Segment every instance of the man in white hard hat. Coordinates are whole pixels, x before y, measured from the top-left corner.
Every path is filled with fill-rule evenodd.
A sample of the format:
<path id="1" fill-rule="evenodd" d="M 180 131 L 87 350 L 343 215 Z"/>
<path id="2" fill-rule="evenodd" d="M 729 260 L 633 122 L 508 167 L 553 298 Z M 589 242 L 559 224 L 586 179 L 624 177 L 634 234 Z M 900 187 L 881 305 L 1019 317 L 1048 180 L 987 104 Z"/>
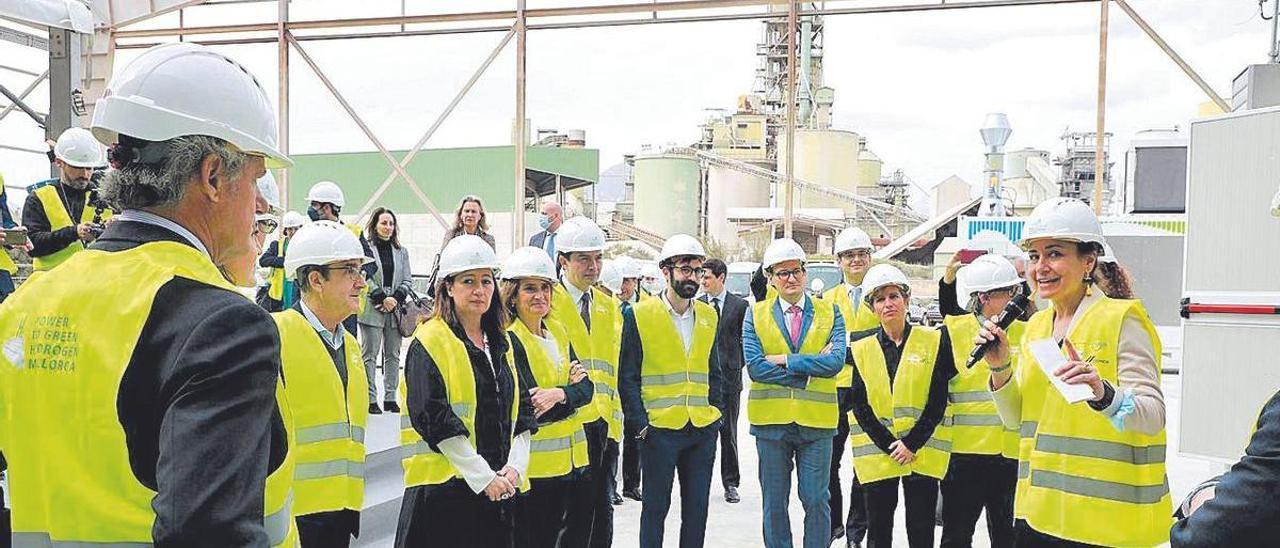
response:
<path id="1" fill-rule="evenodd" d="M 239 293 L 217 268 L 251 251 L 255 212 L 267 209 L 254 184 L 267 167 L 288 167 L 292 162 L 276 148 L 276 115 L 263 88 L 241 64 L 204 46 L 184 43 L 160 45 L 144 52 L 112 78 L 94 111 L 93 136 L 110 145 L 114 169 L 103 182 L 104 199 L 124 210 L 88 250 L 74 255 L 58 268 L 33 278 L 0 307 L 0 407 L 0 444 L 10 465 L 14 540 L 21 545 L 294 546 L 297 538 L 289 503 L 294 473 L 280 373 L 279 339 L 269 315 Z"/>
<path id="2" fill-rule="evenodd" d="M 106 165 L 103 147 L 87 129 L 73 127 L 64 131 L 58 139 L 53 152 L 60 177 L 37 183 L 27 188 L 28 195 L 23 208 L 22 223 L 28 230 L 34 269 L 44 271 L 54 268 L 96 238 L 103 228 L 103 224 L 113 213 L 99 197 L 99 193 L 91 181 L 94 171 Z"/>
<path id="3" fill-rule="evenodd" d="M 717 313 L 710 305 L 696 300 L 706 252 L 700 242 L 688 235 L 676 234 L 666 240 L 657 260 L 670 285 L 661 297 L 640 303 L 623 312 L 623 339 L 619 381 L 625 420 L 642 441 L 644 488 L 639 540 L 641 548 L 660 548 L 663 544 L 665 520 L 670 507 L 672 486 L 678 470 L 681 496 L 681 527 L 679 547 L 696 548 L 704 545 L 711 482 L 723 403 L 721 389 L 722 378 L 715 348 Z"/>
<path id="4" fill-rule="evenodd" d="M 796 242 L 785 238 L 773 241 L 765 250 L 762 266 L 777 294 L 756 302 L 746 314 L 743 329 L 744 360 L 752 381 L 747 403 L 751 435 L 756 436 L 763 498 L 764 544 L 770 548 L 792 546 L 789 513 L 792 469 L 796 471 L 799 498 L 804 510 L 804 548 L 829 547 L 831 531 L 828 485 L 833 439 L 837 431 L 839 410 L 836 378 L 845 363 L 846 337 L 842 313 L 833 303 L 807 296 L 806 254 Z"/>
<path id="5" fill-rule="evenodd" d="M 599 279 L 605 244 L 604 233 L 595 222 L 582 216 L 567 220 L 560 230 L 556 248 L 562 283 L 553 286 L 551 318 L 563 324 L 578 358 L 587 370 L 595 388 L 592 403 L 577 410 L 583 417 L 589 451 L 594 495 L 598 497 L 594 502 L 590 548 L 611 546 L 613 534 L 613 474 L 619 454 L 619 442 L 622 436 L 622 409 L 618 396 L 617 367 L 621 341 L 621 319 L 619 303 L 594 286 Z"/>
<path id="6" fill-rule="evenodd" d="M 839 306 L 850 341 L 872 334 L 879 325 L 879 319 L 862 298 L 861 284 L 872 263 L 872 255 L 875 250 L 870 238 L 863 230 L 855 226 L 844 229 L 837 236 L 833 250 L 843 274 L 843 282 L 823 293 L 823 299 Z M 832 541 L 848 534 L 847 546 L 858 547 L 866 535 L 867 527 L 866 507 L 862 488 L 856 476 L 852 477 L 847 519 L 843 511 L 843 495 L 840 474 L 849 432 L 849 394 L 852 381 L 852 364 L 847 363 L 837 378 L 837 393 L 842 406 L 836 435 L 833 440 L 829 484 L 832 527 Z"/>
<path id="7" fill-rule="evenodd" d="M 296 430 L 297 456 L 293 502 L 302 547 L 349 547 L 351 537 L 359 536 L 360 511 L 363 506 L 365 445 L 364 435 L 368 414 L 366 403 L 368 387 L 356 337 L 342 327 L 341 321 L 356 311 L 365 281 L 360 268 L 368 261 L 357 238 L 339 223 L 319 220 L 299 230 L 286 253 L 285 268 L 301 289 L 301 300 L 289 309 L 273 314 L 281 339 L 281 361 Z"/>
<path id="8" fill-rule="evenodd" d="M 340 213 L 345 204 L 345 194 L 337 184 L 331 181 L 321 181 L 314 184 L 309 190 L 306 198 L 309 204 L 306 214 L 313 221 L 326 220 L 341 223 Z M 359 239 L 365 254 L 371 261 L 363 267 L 366 278 L 371 277 L 376 274 L 376 266 L 373 262 L 374 252 L 362 233 L 362 229 L 357 223 L 344 225 Z M 344 326 L 350 333 L 357 333 L 358 325 L 357 313 L 344 320 Z M 367 306 L 366 299 L 362 297 L 360 312 Z"/>
<path id="9" fill-rule="evenodd" d="M 624 303 L 634 303 L 639 302 L 642 294 L 640 290 L 640 280 L 642 276 L 642 271 L 640 263 L 631 257 L 623 256 L 617 258 L 616 263 L 622 278 L 622 283 L 619 291 L 618 298 Z"/>

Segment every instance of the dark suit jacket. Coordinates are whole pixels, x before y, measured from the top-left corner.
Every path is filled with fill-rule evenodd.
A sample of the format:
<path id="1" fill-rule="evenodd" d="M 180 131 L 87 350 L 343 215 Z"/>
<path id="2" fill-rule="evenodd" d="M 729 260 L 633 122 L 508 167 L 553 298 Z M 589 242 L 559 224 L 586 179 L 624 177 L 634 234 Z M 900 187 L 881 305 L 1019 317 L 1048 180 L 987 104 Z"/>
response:
<path id="1" fill-rule="evenodd" d="M 745 314 L 749 305 L 746 300 L 726 291 L 725 302 L 721 304 L 721 308 L 718 323 L 716 349 L 725 380 L 726 385 L 742 387 L 742 375 L 741 371 L 744 365 L 742 339 L 742 330 Z M 710 304 L 710 298 L 704 294 L 701 300 Z"/>
<path id="2" fill-rule="evenodd" d="M 1274 546 L 1280 536 L 1280 506 L 1275 503 L 1276 494 L 1280 492 L 1280 393 L 1276 393 L 1264 407 L 1244 456 L 1225 474 L 1219 478 L 1214 497 L 1203 505 L 1188 518 L 1176 522 L 1171 531 L 1171 546 L 1176 547 L 1256 546 Z"/>
<path id="3" fill-rule="evenodd" d="M 542 248 L 544 247 L 546 236 L 547 238 L 548 233 L 545 229 L 531 236 L 529 240 L 528 245 L 533 247 Z"/>

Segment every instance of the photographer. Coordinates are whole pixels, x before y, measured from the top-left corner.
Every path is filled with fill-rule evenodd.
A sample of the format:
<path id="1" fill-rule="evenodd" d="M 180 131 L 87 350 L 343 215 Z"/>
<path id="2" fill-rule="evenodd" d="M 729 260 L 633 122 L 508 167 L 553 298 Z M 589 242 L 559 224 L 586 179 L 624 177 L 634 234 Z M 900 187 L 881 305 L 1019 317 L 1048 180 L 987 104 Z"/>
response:
<path id="1" fill-rule="evenodd" d="M 59 178 L 41 182 L 31 186 L 23 210 L 22 223 L 28 230 L 32 248 L 30 253 L 35 271 L 48 271 L 66 261 L 70 256 L 82 250 L 101 233 L 105 222 L 111 215 L 111 210 L 98 197 L 96 186 L 91 180 L 95 176 L 94 169 L 105 167 L 104 149 L 88 130 L 72 127 L 63 132 L 57 141 L 53 151 L 54 163 L 59 168 Z"/>

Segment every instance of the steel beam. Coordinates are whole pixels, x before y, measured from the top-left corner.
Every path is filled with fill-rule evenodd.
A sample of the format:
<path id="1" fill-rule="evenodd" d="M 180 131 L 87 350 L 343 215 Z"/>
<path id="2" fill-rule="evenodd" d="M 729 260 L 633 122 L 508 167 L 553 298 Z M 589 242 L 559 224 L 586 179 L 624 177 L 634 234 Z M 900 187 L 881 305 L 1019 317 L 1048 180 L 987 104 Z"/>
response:
<path id="1" fill-rule="evenodd" d="M 49 28 L 49 113 L 44 122 L 46 139 L 57 139 L 65 129 L 80 126 L 80 118 L 85 112 L 79 111 L 75 100 L 80 91 L 84 74 L 82 50 L 83 38 L 81 34 L 70 30 Z M 57 176 L 57 167 L 50 164 L 51 176 Z"/>
<path id="2" fill-rule="evenodd" d="M 1096 117 L 1095 160 L 1095 173 L 1093 193 L 1093 208 L 1096 215 L 1102 216 L 1102 203 L 1103 189 L 1106 183 L 1105 112 L 1108 38 L 1109 32 L 1109 8 L 1110 0 L 1102 0 L 1100 14 L 1097 99 Z"/>
<path id="3" fill-rule="evenodd" d="M 524 233 L 523 223 L 525 200 L 525 156 L 528 143 L 526 121 L 526 12 L 525 8 L 526 0 L 517 0 L 517 16 L 514 28 L 516 36 L 515 110 L 514 169 L 514 199 L 512 213 L 512 250 L 520 248 Z"/>
<path id="4" fill-rule="evenodd" d="M 7 87 L 0 85 L 0 95 L 7 97 L 12 104 L 5 107 L 10 109 L 15 105 L 39 125 L 44 126 L 46 122 L 46 117 L 42 116 L 24 102 L 23 98 L 11 92 Z"/>
<path id="5" fill-rule="evenodd" d="M 31 34 L 7 27 L 0 27 L 0 40 L 2 40 L 25 46 L 48 51 L 49 47 L 49 43 L 47 38 Z"/>
<path id="6" fill-rule="evenodd" d="M 426 196 L 416 182 L 398 162 L 346 100 L 311 57 L 291 35 L 286 36 L 300 55 L 351 118 L 355 122 L 384 157 L 409 185 L 411 189 L 442 227 L 449 228 L 448 224 L 432 201 Z"/>
<path id="7" fill-rule="evenodd" d="M 797 70 L 797 40 L 798 18 L 796 0 L 788 0 L 788 38 L 787 43 L 788 57 L 786 98 L 787 102 L 785 134 L 787 141 L 786 145 L 785 180 L 785 200 L 783 209 L 784 215 L 784 237 L 791 238 L 793 234 L 793 212 L 795 197 L 794 171 L 795 131 L 797 100 L 796 94 L 797 86 L 796 80 Z"/>
<path id="8" fill-rule="evenodd" d="M 506 29 L 515 18 L 515 10 L 506 11 L 472 12 L 357 19 L 316 20 L 289 22 L 288 29 L 292 31 L 316 29 L 351 28 L 437 23 L 504 22 L 501 26 L 392 32 L 388 31 L 318 36 L 294 36 L 295 40 L 345 39 L 481 32 L 498 32 Z M 703 0 L 694 2 L 663 2 L 526 10 L 526 20 L 585 15 L 617 15 L 764 6 L 782 4 L 786 0 Z M 971 0 L 955 2 L 927 2 L 912 4 L 800 10 L 798 16 L 892 13 L 1063 4 L 1095 3 L 1100 0 Z M 748 12 L 711 15 L 659 18 L 653 16 L 634 19 L 606 19 L 571 22 L 527 24 L 527 29 L 534 30 L 741 20 L 777 18 L 777 13 L 763 12 Z M 199 35 L 273 32 L 276 23 L 251 23 L 247 24 L 117 31 L 118 38 L 167 37 L 181 34 Z M 265 43 L 274 40 L 267 38 L 247 38 L 236 42 L 201 40 L 197 42 L 209 44 Z M 145 47 L 140 44 L 121 47 Z"/>
<path id="9" fill-rule="evenodd" d="M 515 34 L 515 29 L 511 27 L 506 35 L 490 54 L 488 58 L 479 66 L 465 85 L 459 90 L 450 103 L 400 162 L 401 167 L 407 167 L 417 154 L 447 119 L 462 100 L 510 41 Z M 399 175 L 399 171 L 393 169 L 361 208 L 358 215 L 359 219 L 363 220 L 373 208 L 375 203 L 385 192 L 390 185 Z"/>
<path id="10" fill-rule="evenodd" d="M 277 34 L 278 88 L 278 142 L 279 150 L 285 154 L 289 154 L 290 119 L 289 115 L 290 105 L 290 88 L 289 49 L 287 24 L 288 18 L 288 0 L 278 0 Z M 285 209 L 288 210 L 289 198 L 289 169 L 279 169 L 275 178 L 279 187 Z"/>
<path id="11" fill-rule="evenodd" d="M 34 89 L 49 76 L 49 71 L 45 71 L 29 84 L 18 96 L 20 99 L 24 99 L 33 92 Z M 3 110 L 0 110 L 0 120 L 2 120 L 12 111 L 17 108 L 17 103 L 6 106 Z"/>

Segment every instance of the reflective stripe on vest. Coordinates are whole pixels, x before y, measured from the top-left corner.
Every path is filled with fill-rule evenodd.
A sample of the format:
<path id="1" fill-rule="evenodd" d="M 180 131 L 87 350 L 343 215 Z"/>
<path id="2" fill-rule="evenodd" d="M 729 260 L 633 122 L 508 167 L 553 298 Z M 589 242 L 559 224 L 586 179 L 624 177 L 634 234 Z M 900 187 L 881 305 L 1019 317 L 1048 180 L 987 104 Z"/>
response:
<path id="1" fill-rule="evenodd" d="M 812 428 L 831 429 L 837 427 L 839 418 L 836 378 L 810 377 L 804 388 L 794 388 L 752 380 L 747 405 L 749 422 L 753 425 L 777 425 L 796 424 Z M 797 352 L 792 352 L 783 329 L 777 322 L 773 312 L 779 301 L 775 296 L 752 305 L 754 326 L 763 354 L 819 354 L 829 341 L 834 327 L 835 307 L 823 299 L 809 298 L 813 318 Z"/>
<path id="2" fill-rule="evenodd" d="M 474 448 L 477 442 L 475 431 L 476 387 L 474 374 L 466 348 L 442 318 L 436 317 L 418 326 L 414 336 L 433 360 L 442 378 L 451 407 L 468 432 L 468 440 Z M 400 383 L 398 398 L 407 412 L 401 416 L 401 451 L 406 487 L 441 484 L 453 479 L 462 477 L 444 455 L 431 450 L 407 418 L 414 411 L 407 407 L 407 383 Z M 509 407 L 509 416 L 513 425 L 517 420 L 520 398 L 513 392 Z M 510 361 L 504 359 L 507 370 L 516 384 L 517 375 Z M 528 478 L 522 478 L 522 489 L 528 489 Z"/>
<path id="3" fill-rule="evenodd" d="M 579 313 L 580 308 L 562 284 L 553 285 L 551 312 L 548 317 L 558 322 L 564 327 L 575 355 L 586 370 L 595 387 L 591 404 L 584 406 L 577 411 L 585 424 L 603 418 L 609 426 L 608 437 L 619 442 L 622 436 L 621 405 L 617 392 L 618 383 L 616 374 L 621 342 L 621 321 L 620 302 L 597 289 L 591 288 L 591 329 L 588 330 Z"/>
<path id="4" fill-rule="evenodd" d="M 651 426 L 675 431 L 689 425 L 700 428 L 708 426 L 720 418 L 720 411 L 709 403 L 710 383 L 709 370 L 717 328 L 717 315 L 713 307 L 699 300 L 690 301 L 694 324 L 688 353 L 663 298 L 635 304 L 632 308 L 641 345 L 643 358 L 641 382 L 641 397 Z"/>
<path id="5" fill-rule="evenodd" d="M 298 309 L 289 309 L 271 315 L 280 332 L 282 375 L 286 380 L 297 431 L 297 465 L 294 489 L 294 510 L 296 515 L 308 515 L 345 510 L 361 511 L 364 500 L 364 484 L 363 469 L 366 451 L 363 441 L 368 414 L 367 398 L 368 386 L 358 343 L 352 333 L 344 333 L 343 348 L 347 381 L 345 387 L 328 348 L 315 329 Z"/>
<path id="6" fill-rule="evenodd" d="M 1020 510 L 1029 524 L 1042 533 L 1077 542 L 1113 546 L 1150 546 L 1168 542 L 1172 508 L 1165 471 L 1166 442 L 1164 432 L 1150 436 L 1128 431 L 1118 431 L 1106 417 L 1085 405 L 1071 405 L 1052 387 L 1025 345 L 1020 359 L 1027 378 L 1019 378 L 1024 410 L 1023 420 L 1035 424 L 1034 438 L 1024 438 L 1022 450 L 1028 450 L 1029 474 L 1017 496 L 1021 497 Z M 1101 378 L 1118 387 L 1118 350 L 1120 335 L 1128 317 L 1137 319 L 1153 343 L 1157 374 L 1161 352 L 1158 336 L 1139 301 L 1109 299 L 1099 294 L 1082 312 L 1067 338 L 1086 361 L 1092 362 Z M 1052 309 L 1038 313 L 1028 324 L 1024 340 L 1038 340 L 1053 336 Z M 1039 403 L 1039 411 L 1028 416 L 1026 405 Z"/>
<path id="7" fill-rule="evenodd" d="M 842 283 L 826 291 L 822 296 L 823 300 L 834 303 L 840 310 L 847 334 L 851 335 L 858 332 L 878 328 L 880 324 L 879 318 L 864 300 L 859 302 L 856 309 L 849 297 L 849 286 Z M 836 377 L 837 386 L 841 388 L 848 388 L 852 386 L 853 370 L 853 365 L 846 363 Z"/>
<path id="8" fill-rule="evenodd" d="M 890 421 L 889 431 L 900 440 L 916 425 L 928 400 L 933 369 L 937 360 L 942 334 L 937 330 L 925 327 L 912 327 L 904 343 L 897 371 L 891 383 L 888 373 L 888 367 L 877 337 L 867 337 L 853 343 L 852 353 L 859 375 L 865 383 L 869 403 L 881 424 Z M 950 459 L 952 418 L 945 413 L 931 437 L 916 453 L 916 460 L 909 465 L 899 465 L 876 446 L 865 432 L 852 436 L 850 442 L 855 454 L 853 464 L 860 481 L 867 483 L 908 475 L 915 473 L 940 479 L 945 475 Z"/>
<path id="9" fill-rule="evenodd" d="M 51 232 L 70 227 L 83 223 L 92 223 L 95 209 L 88 204 L 88 195 L 86 195 L 86 203 L 82 210 L 80 219 L 78 223 L 73 221 L 62 200 L 58 191 L 60 183 L 54 183 L 39 187 L 34 192 L 40 202 L 50 226 Z M 50 270 L 64 262 L 76 253 L 85 249 L 83 243 L 77 239 L 58 251 L 41 257 L 32 257 L 34 270 L 41 271 Z M 104 219 L 111 216 L 105 209 L 103 215 Z"/>
<path id="10" fill-rule="evenodd" d="M 576 469 L 587 466 L 590 460 L 581 413 L 575 410 L 572 414 L 558 421 L 539 425 L 538 431 L 531 436 L 529 464 L 526 473 L 530 478 L 539 479 L 563 477 Z M 570 385 L 570 362 L 569 339 L 563 325 L 553 319 L 543 320 L 544 336 L 554 341 L 558 355 L 558 361 L 553 361 L 542 341 L 530 331 L 523 321 L 515 319 L 507 331 L 523 345 L 526 364 L 517 363 L 513 344 L 508 356 L 518 371 L 526 367 L 539 388 L 555 388 Z"/>
<path id="11" fill-rule="evenodd" d="M 75 260 L 27 281 L 27 289 L 11 295 L 0 315 L 0 329 L 6 344 L 0 355 L 0 434 L 8 464 L 13 539 L 18 546 L 136 546 L 150 544 L 156 516 L 151 504 L 158 493 L 143 485 L 134 474 L 118 412 L 119 387 L 160 288 L 177 277 L 243 297 L 202 253 L 187 245 L 174 242 L 150 242 L 121 252 L 85 251 Z M 283 462 L 265 478 L 263 517 L 285 512 L 284 540 L 276 544 L 288 544 L 296 531 L 287 502 L 293 480 L 294 438 L 292 416 L 282 384 L 277 380 L 276 400 L 288 439 Z"/>

